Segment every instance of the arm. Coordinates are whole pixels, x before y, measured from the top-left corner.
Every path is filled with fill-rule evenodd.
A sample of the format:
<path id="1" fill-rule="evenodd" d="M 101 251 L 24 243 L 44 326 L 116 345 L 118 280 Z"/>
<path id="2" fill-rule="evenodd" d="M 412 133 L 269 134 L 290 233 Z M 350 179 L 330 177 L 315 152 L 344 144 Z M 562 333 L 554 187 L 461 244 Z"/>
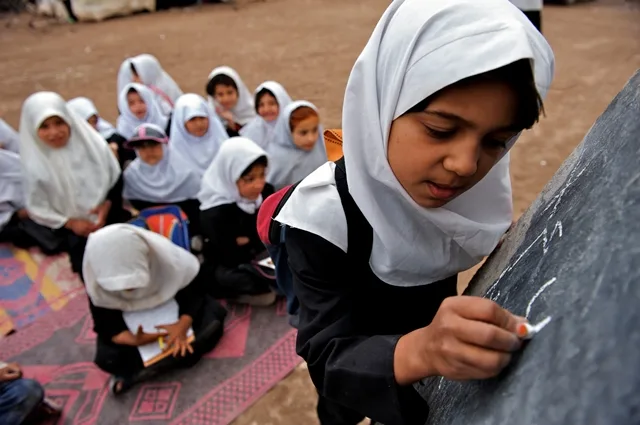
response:
<path id="1" fill-rule="evenodd" d="M 286 243 L 293 280 L 294 290 L 300 302 L 300 324 L 296 350 L 307 362 L 312 379 L 320 395 L 325 397 L 388 425 L 424 423 L 428 412 L 427 405 L 411 386 L 404 387 L 397 384 L 394 373 L 394 354 L 400 335 L 360 335 L 354 327 L 350 311 L 351 299 L 367 295 L 355 292 L 349 280 L 346 254 L 338 248 L 316 235 L 290 228 L 287 232 Z"/>
<path id="2" fill-rule="evenodd" d="M 179 315 L 182 320 L 183 315 L 192 318 L 196 317 L 202 307 L 204 299 L 204 293 L 198 285 L 198 278 L 196 277 L 191 283 L 176 293 L 175 299 L 179 307 Z"/>

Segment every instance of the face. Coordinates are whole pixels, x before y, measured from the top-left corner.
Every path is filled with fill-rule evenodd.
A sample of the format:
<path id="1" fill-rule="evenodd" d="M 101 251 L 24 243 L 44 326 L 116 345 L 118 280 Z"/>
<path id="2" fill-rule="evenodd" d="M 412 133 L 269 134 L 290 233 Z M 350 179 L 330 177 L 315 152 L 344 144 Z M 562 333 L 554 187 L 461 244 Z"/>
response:
<path id="1" fill-rule="evenodd" d="M 185 122 L 185 127 L 188 132 L 192 135 L 196 137 L 203 137 L 207 132 L 209 128 L 209 119 L 206 117 L 195 117 Z"/>
<path id="2" fill-rule="evenodd" d="M 127 100 L 128 106 L 131 111 L 139 120 L 143 120 L 147 114 L 147 107 L 140 94 L 134 91 L 127 94 Z"/>
<path id="3" fill-rule="evenodd" d="M 317 142 L 319 135 L 319 118 L 316 116 L 312 116 L 302 121 L 293 129 L 292 134 L 294 145 L 304 151 L 311 151 Z"/>
<path id="4" fill-rule="evenodd" d="M 478 183 L 505 153 L 507 141 L 518 133 L 519 129 L 512 128 L 518 99 L 507 85 L 497 82 L 479 82 L 463 86 L 446 88 L 436 95 L 424 111 L 406 114 L 393 121 L 390 131 L 388 146 L 388 162 L 398 181 L 417 204 L 427 208 L 441 207 Z"/>
<path id="5" fill-rule="evenodd" d="M 161 143 L 149 143 L 144 145 L 137 148 L 136 152 L 139 158 L 145 163 L 152 166 L 158 164 L 162 160 L 163 156 L 163 149 Z"/>
<path id="6" fill-rule="evenodd" d="M 244 198 L 252 201 L 257 200 L 264 188 L 266 181 L 266 167 L 262 165 L 255 165 L 248 174 L 242 177 L 237 181 L 237 185 L 240 195 Z"/>
<path id="7" fill-rule="evenodd" d="M 71 130 L 68 124 L 59 116 L 53 116 L 44 120 L 38 129 L 37 134 L 41 141 L 50 148 L 57 149 L 66 146 L 69 140 Z"/>
<path id="8" fill-rule="evenodd" d="M 279 106 L 277 101 L 274 96 L 270 95 L 268 92 L 262 95 L 259 101 L 257 111 L 260 116 L 267 122 L 272 122 L 278 118 L 279 110 Z"/>
<path id="9" fill-rule="evenodd" d="M 87 119 L 87 121 L 93 128 L 97 130 L 98 121 L 98 117 L 97 115 L 93 115 Z"/>
<path id="10" fill-rule="evenodd" d="M 238 101 L 238 93 L 236 89 L 232 86 L 219 84 L 215 86 L 214 98 L 221 106 L 227 110 L 231 110 L 234 106 L 235 107 Z"/>

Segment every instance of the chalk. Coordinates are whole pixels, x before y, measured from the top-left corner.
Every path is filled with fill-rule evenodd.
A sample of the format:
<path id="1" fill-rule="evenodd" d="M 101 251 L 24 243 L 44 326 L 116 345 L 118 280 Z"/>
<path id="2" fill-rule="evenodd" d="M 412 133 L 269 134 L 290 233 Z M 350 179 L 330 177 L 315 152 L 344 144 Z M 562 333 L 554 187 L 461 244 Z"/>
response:
<path id="1" fill-rule="evenodd" d="M 527 340 L 532 338 L 538 333 L 551 321 L 551 317 L 549 316 L 537 324 L 536 325 L 532 325 L 528 323 L 523 323 L 518 326 L 517 330 L 517 334 L 519 338 Z"/>
<path id="2" fill-rule="evenodd" d="M 158 338 L 158 341 L 160 349 L 164 351 L 165 347 L 164 341 L 162 337 Z"/>

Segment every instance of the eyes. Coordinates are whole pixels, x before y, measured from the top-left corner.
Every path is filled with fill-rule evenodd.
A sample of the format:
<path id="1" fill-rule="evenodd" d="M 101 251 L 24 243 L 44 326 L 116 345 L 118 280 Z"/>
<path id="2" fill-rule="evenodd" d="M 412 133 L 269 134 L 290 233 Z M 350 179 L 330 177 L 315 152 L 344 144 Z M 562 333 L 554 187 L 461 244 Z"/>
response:
<path id="1" fill-rule="evenodd" d="M 318 127 L 315 127 L 311 129 L 297 129 L 295 132 L 296 134 L 301 136 L 305 136 L 309 134 L 315 134 L 319 132 Z"/>
<path id="2" fill-rule="evenodd" d="M 452 140 L 458 135 L 460 128 L 456 127 L 448 129 L 437 128 L 425 124 L 425 128 L 430 137 L 438 140 L 445 141 Z M 489 149 L 496 150 L 502 150 L 507 148 L 507 142 L 514 136 L 510 135 L 506 136 L 502 135 L 499 137 L 489 134 L 482 141 L 483 146 Z"/>

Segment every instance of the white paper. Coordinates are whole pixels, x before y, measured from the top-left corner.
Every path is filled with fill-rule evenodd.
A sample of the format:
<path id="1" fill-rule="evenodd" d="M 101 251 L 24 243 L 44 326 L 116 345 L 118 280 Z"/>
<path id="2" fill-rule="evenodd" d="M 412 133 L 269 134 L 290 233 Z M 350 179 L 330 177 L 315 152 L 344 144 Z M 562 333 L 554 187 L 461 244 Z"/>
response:
<path id="1" fill-rule="evenodd" d="M 179 318 L 179 307 L 174 298 L 165 303 L 151 309 L 129 312 L 123 312 L 123 318 L 129 330 L 135 335 L 140 325 L 145 333 L 156 333 L 161 331 L 156 328 L 159 325 L 173 324 L 177 322 Z M 163 352 L 158 341 L 152 343 L 137 347 L 144 363 L 152 359 Z M 190 336 L 194 333 L 190 327 L 186 336 Z"/>
<path id="2" fill-rule="evenodd" d="M 265 267 L 270 268 L 275 270 L 275 265 L 270 257 L 268 257 L 258 262 L 259 265 Z"/>

